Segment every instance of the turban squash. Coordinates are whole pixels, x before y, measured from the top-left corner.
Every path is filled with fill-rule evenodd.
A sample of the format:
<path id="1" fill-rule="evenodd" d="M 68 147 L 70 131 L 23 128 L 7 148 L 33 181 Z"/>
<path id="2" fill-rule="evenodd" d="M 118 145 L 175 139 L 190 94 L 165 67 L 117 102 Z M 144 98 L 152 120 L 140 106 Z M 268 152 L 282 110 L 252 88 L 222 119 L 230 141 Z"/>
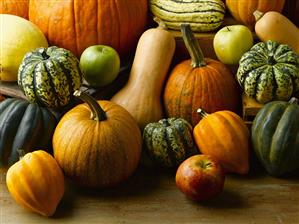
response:
<path id="1" fill-rule="evenodd" d="M 57 1 L 51 0 L 45 1 L 35 0 L 31 0 L 29 7 L 29 19 L 39 27 L 44 33 L 50 44 L 68 49 L 73 52 L 76 56 L 80 56 L 84 49 L 92 45 L 99 44 L 109 45 L 115 49 L 122 55 L 126 54 L 133 49 L 145 27 L 147 19 L 147 0 L 119 0 L 115 1 L 99 0 L 79 0 Z"/>

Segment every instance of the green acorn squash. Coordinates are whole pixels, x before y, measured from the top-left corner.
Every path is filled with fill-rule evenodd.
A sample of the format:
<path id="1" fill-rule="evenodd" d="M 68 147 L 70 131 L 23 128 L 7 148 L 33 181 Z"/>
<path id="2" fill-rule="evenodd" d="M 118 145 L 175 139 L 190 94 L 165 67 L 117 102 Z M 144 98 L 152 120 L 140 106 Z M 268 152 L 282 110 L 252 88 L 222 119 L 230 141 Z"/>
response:
<path id="1" fill-rule="evenodd" d="M 74 91 L 80 87 L 82 79 L 82 73 L 80 69 L 78 59 L 69 51 L 65 49 L 54 46 L 47 48 L 39 48 L 26 54 L 19 68 L 18 75 L 18 84 L 20 85 L 29 101 L 47 107 L 58 108 L 67 105 L 70 101 Z"/>
<path id="2" fill-rule="evenodd" d="M 14 98 L 8 98 L 0 103 L 0 167 L 7 167 L 19 160 L 19 155 L 18 150 L 21 149 L 26 153 L 33 150 L 44 149 L 48 149 L 51 145 L 52 136 L 57 122 L 55 117 L 48 109 L 40 107 L 36 104 L 29 103 L 28 101 Z"/>
<path id="3" fill-rule="evenodd" d="M 272 40 L 265 42 L 260 42 L 256 44 L 247 52 L 242 56 L 239 62 L 239 67 L 237 73 L 237 79 L 247 96 L 255 98 L 259 103 L 266 103 L 275 100 L 281 100 L 285 101 L 289 100 L 294 93 L 299 90 L 299 56 L 288 45 L 280 44 Z"/>
<path id="4" fill-rule="evenodd" d="M 190 156 L 199 153 L 194 143 L 192 135 L 192 126 L 185 120 L 181 118 L 170 118 L 166 119 L 162 119 L 157 122 L 149 123 L 145 128 L 143 133 L 143 137 L 145 152 L 153 162 L 163 167 L 173 167 L 177 166 L 184 160 Z"/>
<path id="5" fill-rule="evenodd" d="M 265 104 L 258 113 L 253 121 L 252 130 L 252 144 L 255 152 L 258 158 L 268 173 L 274 176 L 280 176 L 286 173 L 290 172 L 299 168 L 299 107 L 296 98 L 292 98 L 290 102 L 280 101 L 275 101 Z"/>

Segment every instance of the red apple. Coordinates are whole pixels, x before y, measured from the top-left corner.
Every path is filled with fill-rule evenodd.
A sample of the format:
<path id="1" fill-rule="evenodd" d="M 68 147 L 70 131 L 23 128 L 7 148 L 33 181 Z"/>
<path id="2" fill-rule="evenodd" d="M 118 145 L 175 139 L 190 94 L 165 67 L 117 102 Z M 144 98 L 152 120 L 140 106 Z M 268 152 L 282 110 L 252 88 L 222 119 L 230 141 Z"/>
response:
<path id="1" fill-rule="evenodd" d="M 208 155 L 195 155 L 185 160 L 178 168 L 175 179 L 176 181 L 176 185 L 182 193 L 183 193 L 189 198 L 196 201 L 203 201 L 214 197 L 223 191 L 225 176 L 224 170 L 221 166 L 219 162 L 212 157 Z"/>

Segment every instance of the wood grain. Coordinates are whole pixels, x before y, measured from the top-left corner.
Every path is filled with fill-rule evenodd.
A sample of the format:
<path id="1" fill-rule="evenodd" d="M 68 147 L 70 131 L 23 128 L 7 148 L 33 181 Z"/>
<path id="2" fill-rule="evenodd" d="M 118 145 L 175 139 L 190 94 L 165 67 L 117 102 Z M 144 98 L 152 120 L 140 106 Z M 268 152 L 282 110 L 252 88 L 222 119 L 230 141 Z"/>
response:
<path id="1" fill-rule="evenodd" d="M 108 190 L 89 190 L 74 186 L 74 184 L 68 183 L 64 197 L 55 214 L 52 218 L 46 218 L 33 213 L 28 212 L 15 203 L 8 193 L 5 183 L 5 174 L 1 171 L 0 196 L 1 215 L 0 218 L 0 224 L 13 223 L 31 224 L 50 223 L 152 223 L 161 223 L 165 224 L 182 223 L 222 223 L 226 224 L 236 223 L 240 224 L 267 223 L 298 223 L 299 217 L 299 180 L 298 176 L 290 176 L 283 179 L 276 179 L 262 173 L 264 171 L 256 171 L 244 177 L 232 175 L 228 175 L 226 179 L 224 192 L 218 197 L 206 203 L 199 203 L 188 200 L 176 187 L 174 181 L 174 172 L 164 172 L 160 170 L 149 171 L 145 169 L 138 169 L 134 176 L 117 188 Z"/>

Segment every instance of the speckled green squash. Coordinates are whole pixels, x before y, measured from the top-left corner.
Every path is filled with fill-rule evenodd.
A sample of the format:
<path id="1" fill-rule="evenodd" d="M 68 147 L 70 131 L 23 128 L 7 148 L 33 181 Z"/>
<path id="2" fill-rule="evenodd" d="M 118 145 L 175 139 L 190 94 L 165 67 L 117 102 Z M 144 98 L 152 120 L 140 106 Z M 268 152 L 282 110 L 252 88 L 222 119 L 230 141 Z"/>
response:
<path id="1" fill-rule="evenodd" d="M 264 103 L 275 100 L 280 100 L 287 101 L 295 92 L 299 90 L 299 57 L 291 48 L 286 45 L 271 41 L 260 42 L 253 46 L 249 51 L 244 54 L 240 60 L 237 75 L 237 79 L 244 91 L 246 95 L 256 99 L 259 103 Z"/>
<path id="2" fill-rule="evenodd" d="M 269 174 L 275 176 L 279 176 L 297 169 L 299 168 L 299 107 L 294 97 L 289 102 L 281 101 L 275 101 L 265 104 L 255 117 L 252 127 L 252 145 L 257 156 Z"/>
<path id="3" fill-rule="evenodd" d="M 67 105 L 71 99 L 73 92 L 81 86 L 82 76 L 78 60 L 70 51 L 53 46 L 48 48 L 40 48 L 26 54 L 19 68 L 18 75 L 18 84 L 20 85 L 29 101 L 43 106 L 57 108 Z"/>
<path id="4" fill-rule="evenodd" d="M 48 150 L 51 146 L 51 142 L 55 127 L 57 122 L 55 117 L 48 109 L 40 107 L 36 104 L 29 103 L 28 101 L 14 98 L 8 98 L 0 103 L 0 167 L 7 167 L 19 160 L 19 155 L 18 150 L 21 149 L 26 153 L 33 150 Z"/>
<path id="5" fill-rule="evenodd" d="M 146 126 L 144 130 L 143 135 L 144 144 L 146 152 L 153 161 L 157 164 L 164 167 L 173 167 L 177 166 L 184 160 L 190 156 L 199 153 L 195 146 L 192 135 L 192 128 L 190 124 L 185 120 L 181 118 L 169 118 L 167 119 L 162 119 L 158 122 L 151 123 Z"/>

